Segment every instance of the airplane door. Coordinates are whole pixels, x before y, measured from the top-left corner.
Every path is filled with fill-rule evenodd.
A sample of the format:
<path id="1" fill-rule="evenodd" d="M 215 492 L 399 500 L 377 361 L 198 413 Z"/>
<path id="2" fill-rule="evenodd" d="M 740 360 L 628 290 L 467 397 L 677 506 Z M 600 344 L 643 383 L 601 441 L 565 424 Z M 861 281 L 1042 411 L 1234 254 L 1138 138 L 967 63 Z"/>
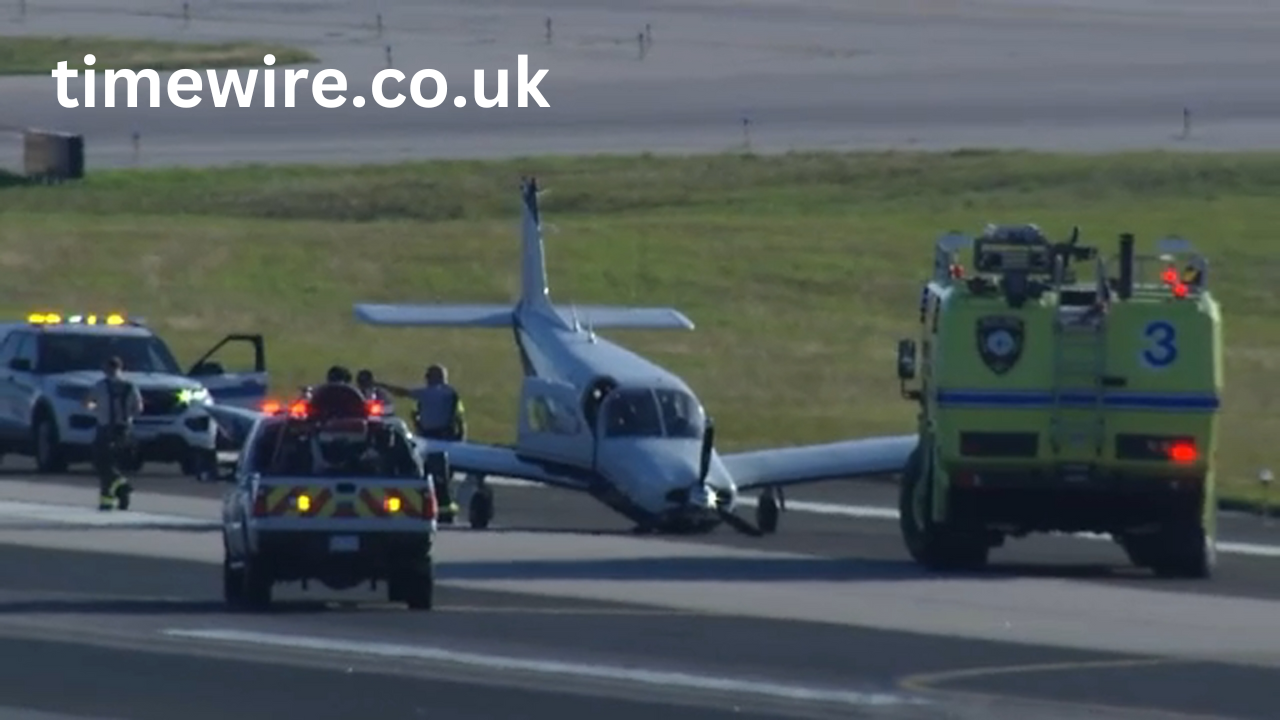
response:
<path id="1" fill-rule="evenodd" d="M 577 389 L 569 384 L 530 376 L 523 380 L 521 396 L 521 409 L 517 443 L 518 451 L 523 454 L 585 468 L 592 467 L 594 455 L 594 436 L 581 414 Z"/>
<path id="2" fill-rule="evenodd" d="M 258 334 L 233 334 L 227 336 L 201 357 L 188 372 L 189 376 L 205 385 L 217 403 L 257 409 L 266 399 L 269 378 L 266 368 L 263 336 Z M 240 352 L 231 351 L 238 345 Z"/>

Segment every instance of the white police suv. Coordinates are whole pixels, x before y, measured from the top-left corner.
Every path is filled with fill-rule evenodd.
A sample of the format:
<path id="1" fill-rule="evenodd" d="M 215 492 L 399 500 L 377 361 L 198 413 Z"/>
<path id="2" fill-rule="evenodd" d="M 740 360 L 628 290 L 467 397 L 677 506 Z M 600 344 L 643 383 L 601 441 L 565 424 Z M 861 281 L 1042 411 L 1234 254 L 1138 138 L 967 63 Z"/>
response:
<path id="1" fill-rule="evenodd" d="M 206 480 L 215 475 L 220 432 L 205 408 L 212 403 L 258 408 L 265 398 L 268 384 L 262 335 L 228 335 L 184 373 L 166 343 L 139 320 L 117 314 L 64 316 L 56 313 L 31 314 L 25 323 L 0 324 L 0 451 L 34 457 L 41 473 L 63 472 L 71 462 L 91 462 L 96 418 L 85 402 L 90 387 L 103 377 L 102 367 L 111 356 L 119 356 L 125 365 L 122 377 L 138 386 L 145 405 L 134 426 L 134 454 L 125 469 L 135 471 L 147 462 L 179 463 L 184 473 Z M 252 369 L 230 373 L 213 357 L 224 348 L 241 342 L 250 345 L 253 354 Z"/>

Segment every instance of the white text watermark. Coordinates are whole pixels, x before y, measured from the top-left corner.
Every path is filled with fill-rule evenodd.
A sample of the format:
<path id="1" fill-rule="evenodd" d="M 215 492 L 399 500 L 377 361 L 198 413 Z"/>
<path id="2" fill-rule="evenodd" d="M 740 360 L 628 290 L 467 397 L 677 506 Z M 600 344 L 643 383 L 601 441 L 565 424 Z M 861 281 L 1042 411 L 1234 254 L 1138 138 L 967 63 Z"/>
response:
<path id="1" fill-rule="evenodd" d="M 390 109 L 402 106 L 406 101 L 405 93 L 397 91 L 388 98 L 388 85 L 408 82 L 408 95 L 419 108 L 436 108 L 448 98 L 448 82 L 442 73 L 431 69 L 420 70 L 410 77 L 396 68 L 377 72 L 372 81 L 372 97 L 378 107 Z M 104 71 L 104 108 L 117 107 L 118 82 L 125 81 L 126 107 L 137 108 L 141 81 L 146 79 L 149 92 L 149 107 L 160 107 L 162 85 L 156 70 L 108 69 Z M 213 105 L 218 108 L 226 107 L 233 91 L 239 108 L 251 107 L 254 102 L 259 70 L 250 69 L 243 83 L 238 70 L 227 70 L 220 84 L 215 70 L 206 70 Z M 68 95 L 69 81 L 79 77 L 79 70 L 67 69 L 68 61 L 60 61 L 51 74 L 56 81 L 58 102 L 63 108 L 96 107 L 95 55 L 84 56 L 83 102 Z M 201 74 L 189 68 L 172 72 L 167 82 L 166 93 L 169 103 L 181 109 L 191 109 L 201 105 L 203 86 Z M 324 69 L 310 79 L 312 97 L 316 104 L 328 110 L 343 107 L 347 102 L 347 79 L 340 70 Z M 550 107 L 537 86 L 549 71 L 542 68 L 530 79 L 527 55 L 518 55 L 516 75 L 517 107 L 528 107 L 531 99 L 539 107 Z M 485 71 L 477 68 L 474 72 L 473 100 L 481 108 L 508 107 L 508 70 L 497 70 L 497 90 L 491 98 L 485 96 Z M 298 82 L 309 79 L 308 69 L 289 69 L 283 71 L 283 107 L 295 108 Z M 267 69 L 262 72 L 262 107 L 277 107 L 276 70 Z M 453 97 L 453 106 L 463 109 L 468 103 L 467 95 Z M 368 104 L 363 96 L 350 97 L 352 107 L 361 108 Z M 269 67 L 275 64 L 275 56 L 264 55 L 264 64 Z M 431 97 L 423 93 L 434 89 Z"/>

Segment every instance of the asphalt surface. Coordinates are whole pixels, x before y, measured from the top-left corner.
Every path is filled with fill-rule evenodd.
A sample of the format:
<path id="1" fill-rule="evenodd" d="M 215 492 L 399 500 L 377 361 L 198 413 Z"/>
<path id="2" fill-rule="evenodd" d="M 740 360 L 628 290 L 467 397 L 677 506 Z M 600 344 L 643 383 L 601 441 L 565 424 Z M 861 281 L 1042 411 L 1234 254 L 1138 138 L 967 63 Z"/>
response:
<path id="1" fill-rule="evenodd" d="M 1280 559 L 1222 553 L 1214 580 L 1210 582 L 1157 579 L 1150 572 L 1132 567 L 1122 550 L 1112 542 L 1040 535 L 1007 541 L 1005 547 L 994 550 L 988 575 L 1057 578 L 1121 587 L 1264 599 L 1280 599 Z M 777 535 L 764 538 L 746 537 L 724 527 L 708 535 L 686 538 L 694 542 L 751 549 L 766 549 L 801 553 L 842 561 L 857 561 L 860 576 L 898 577 L 913 567 L 901 541 L 898 525 L 895 520 L 859 519 L 792 510 L 784 512 Z M 632 524 L 589 498 L 568 491 L 521 487 L 495 487 L 496 528 L 630 535 Z M 897 508 L 896 486 L 887 483 L 831 482 L 788 491 L 787 500 L 876 508 Z M 204 484 L 166 474 L 169 469 L 159 465 L 134 479 L 139 491 L 139 509 L 145 509 L 146 492 L 214 498 L 220 497 L 228 490 L 226 484 Z M 1230 542 L 1280 546 L 1280 519 L 1270 524 L 1257 517 L 1232 513 L 1220 514 L 1220 539 Z M 779 563 L 774 572 L 778 579 L 804 579 L 798 572 L 832 576 L 849 571 L 841 563 L 798 571 L 792 564 Z M 97 481 L 86 473 L 49 478 L 50 482 L 84 487 L 89 502 Z M 2 472 L 24 473 L 29 464 L 19 459 L 6 459 Z M 658 566 L 632 569 L 649 574 L 671 571 Z M 769 571 L 753 563 L 750 571 L 754 577 Z M 512 564 L 506 572 L 518 578 L 521 567 Z M 686 567 L 680 573 L 698 572 L 697 568 Z M 490 578 L 500 577 L 500 570 L 492 569 Z M 741 511 L 750 519 L 750 508 Z"/>
<path id="2" fill-rule="evenodd" d="M 269 617 L 248 617 L 224 612 L 217 569 L 202 563 L 0 546 L 0 705 L 76 716 L 148 718 L 198 705 L 191 717 L 225 717 L 225 688 L 234 687 L 253 709 L 249 714 L 307 713 L 301 717 L 350 717 L 353 688 L 370 701 L 361 707 L 392 717 L 415 717 L 427 711 L 441 717 L 557 717 L 574 710 L 600 711 L 624 718 L 668 713 L 675 717 L 716 718 L 744 707 L 738 718 L 790 716 L 791 706 L 764 708 L 727 698 L 627 695 L 542 682 L 515 687 L 500 679 L 424 673 L 421 669 L 342 660 L 339 667 L 244 652 L 212 657 L 198 647 L 138 641 L 165 628 L 227 628 L 369 642 L 416 642 L 512 657 L 547 657 L 587 665 L 639 666 L 658 670 L 808 684 L 866 694 L 906 693 L 939 702 L 958 717 L 1118 717 L 1143 709 L 1233 718 L 1274 718 L 1269 688 L 1279 670 L 1204 662 L 1188 662 L 801 622 L 738 618 L 600 602 L 440 587 L 437 611 L 423 615 L 388 606 L 376 592 L 280 589 L 282 602 Z M 1109 543 L 1039 537 L 1002 549 L 994 574 L 1041 575 L 1083 582 L 1259 598 L 1279 598 L 1278 560 L 1224 555 L 1219 576 L 1209 583 L 1162 582 L 1127 567 L 1123 555 Z M 761 540 L 723 531 L 693 540 L 710 544 L 794 551 L 882 567 L 881 578 L 904 573 L 909 566 L 893 521 L 839 517 L 791 510 L 775 536 Z M 562 491 L 504 486 L 498 489 L 499 526 L 605 534 L 628 533 L 628 523 L 586 498 Z M 789 493 L 788 500 L 891 507 L 895 489 L 882 484 L 828 483 Z M 134 478 L 139 511 L 154 493 L 219 498 L 228 486 L 196 483 L 155 465 Z M 1237 542 L 1268 542 L 1278 533 L 1254 518 L 1227 516 L 1223 533 Z M 50 692 L 54 682 L 78 682 L 81 667 L 98 668 L 108 690 L 77 694 Z M 676 578 L 711 570 L 656 560 L 624 571 Z M 804 580 L 792 564 L 752 563 L 752 579 Z M 94 500 L 94 479 L 85 473 L 41 478 L 46 483 L 84 488 L 86 504 Z M 28 462 L 6 457 L 3 472 L 12 479 L 30 479 Z M 931 718 L 932 708 L 910 715 L 874 709 L 842 716 Z M 481 569 L 485 577 L 520 576 L 519 562 Z M 298 705 L 286 688 L 319 688 Z M 94 640 L 103 628 L 113 628 L 129 641 Z M 735 579 L 722 561 L 715 566 L 723 581 Z"/>
<path id="3" fill-rule="evenodd" d="M 1280 102 L 1274 70 L 1280 59 L 1280 7 L 1246 0 L 1220 0 L 1216 3 L 1059 0 L 895 0 L 774 2 L 604 3 L 552 0 L 533 8 L 513 0 L 467 3 L 442 0 L 265 0 L 253 3 L 194 2 L 189 24 L 178 17 L 181 5 L 140 0 L 64 0 L 58 3 L 28 2 L 27 17 L 0 19 L 0 34 L 115 34 L 158 39 L 279 41 L 309 48 L 321 59 L 310 74 L 332 67 L 347 75 L 349 92 L 369 100 L 363 108 L 321 109 L 311 97 L 309 79 L 298 86 L 296 107 L 285 108 L 283 70 L 276 68 L 276 107 L 265 108 L 261 77 L 252 107 L 215 107 L 206 82 L 196 109 L 178 109 L 162 91 L 160 107 L 132 107 L 107 108 L 101 86 L 95 107 L 61 108 L 52 77 L 0 78 L 0 126 L 52 127 L 86 134 L 88 167 L 256 162 L 376 162 L 429 157 L 487 157 L 551 153 L 724 151 L 749 146 L 760 152 L 795 149 L 1010 147 L 1090 151 L 1127 148 L 1242 149 L 1280 146 Z M 447 97 L 472 96 L 473 69 L 486 69 L 491 95 L 497 69 L 508 69 L 508 108 L 417 107 L 408 97 L 408 81 L 388 87 L 388 94 L 405 93 L 405 105 L 385 110 L 372 101 L 371 78 L 386 66 L 389 46 L 393 65 L 408 76 L 431 67 L 449 78 Z M 538 86 L 550 107 L 518 107 L 516 55 L 528 54 L 530 71 L 549 70 Z M 643 59 L 636 35 L 651 30 Z M 16 139 L 0 162 L 16 162 Z M 1191 133 L 1184 138 L 1184 108 L 1191 112 Z M 379 10 L 385 23 L 381 36 L 374 27 Z"/>
<path id="4" fill-rule="evenodd" d="M 185 718 L 266 717 L 349 718 L 358 713 L 392 717 L 558 718 L 571 711 L 638 719 L 660 712 L 671 718 L 779 717 L 744 700 L 650 701 L 557 688 L 557 683 L 542 682 L 536 689 L 496 686 L 482 678 L 440 680 L 409 671 L 343 661 L 339 667 L 309 666 L 264 657 L 216 657 L 173 647 L 133 648 L 94 637 L 108 627 L 131 641 L 162 628 L 239 627 L 300 635 L 388 642 L 420 642 L 516 657 L 552 652 L 559 661 L 599 665 L 626 664 L 672 672 L 693 672 L 877 693 L 916 692 L 962 717 L 975 701 L 969 694 L 1042 701 L 1090 701 L 1094 718 L 1152 709 L 1237 718 L 1272 718 L 1270 688 L 1277 671 L 1203 663 L 1154 664 L 1144 658 L 978 642 L 813 624 L 754 620 L 442 588 L 434 613 L 414 613 L 379 604 L 371 594 L 292 591 L 269 616 L 246 616 L 223 611 L 217 568 L 202 564 L 0 546 L 0 703 L 52 713 L 139 719 L 169 717 L 180 706 Z M 76 642 L 43 630 L 50 618 L 63 622 Z M 1060 709 L 1032 705 L 1027 717 Z M 366 604 L 348 605 L 332 601 L 353 598 Z M 76 692 L 64 691 L 73 676 Z M 925 714 L 890 717 L 941 717 Z"/>

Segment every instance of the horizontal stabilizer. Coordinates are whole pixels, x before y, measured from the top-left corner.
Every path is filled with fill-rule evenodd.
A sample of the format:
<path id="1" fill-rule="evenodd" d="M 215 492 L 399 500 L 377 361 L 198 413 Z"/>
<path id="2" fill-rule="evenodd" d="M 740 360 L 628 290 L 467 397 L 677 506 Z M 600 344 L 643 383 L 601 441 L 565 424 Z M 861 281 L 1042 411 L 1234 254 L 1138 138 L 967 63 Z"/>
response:
<path id="1" fill-rule="evenodd" d="M 556 307 L 558 314 L 567 322 L 571 324 L 576 320 L 582 327 L 592 329 L 694 329 L 694 322 L 674 308 L 610 306 L 587 306 L 577 305 L 570 308 Z"/>
<path id="2" fill-rule="evenodd" d="M 482 304 L 387 305 L 369 304 L 357 304 L 354 309 L 357 320 L 366 324 L 386 326 L 426 326 L 449 327 L 501 328 L 512 327 L 513 311 L 510 305 Z"/>

